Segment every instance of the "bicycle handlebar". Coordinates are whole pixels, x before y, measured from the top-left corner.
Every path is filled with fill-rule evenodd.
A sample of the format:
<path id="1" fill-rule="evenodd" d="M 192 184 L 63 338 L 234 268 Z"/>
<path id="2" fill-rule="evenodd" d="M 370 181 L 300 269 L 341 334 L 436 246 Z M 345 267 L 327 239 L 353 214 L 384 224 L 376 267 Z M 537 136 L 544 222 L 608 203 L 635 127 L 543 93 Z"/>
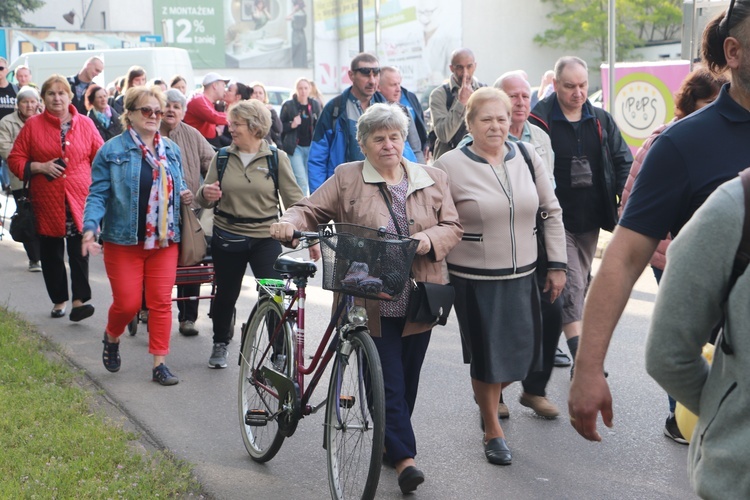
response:
<path id="1" fill-rule="evenodd" d="M 293 239 L 302 239 L 306 240 L 319 239 L 320 236 L 318 232 L 308 232 L 304 231 L 294 230 L 293 235 Z"/>

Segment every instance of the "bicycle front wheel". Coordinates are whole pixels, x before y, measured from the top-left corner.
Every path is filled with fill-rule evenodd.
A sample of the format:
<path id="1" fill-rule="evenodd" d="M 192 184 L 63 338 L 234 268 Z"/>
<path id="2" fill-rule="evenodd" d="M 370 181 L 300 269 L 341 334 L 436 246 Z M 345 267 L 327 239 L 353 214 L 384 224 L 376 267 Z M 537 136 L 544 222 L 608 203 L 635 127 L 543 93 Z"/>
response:
<path id="1" fill-rule="evenodd" d="M 333 499 L 373 499 L 379 482 L 384 443 L 385 425 L 385 399 L 381 363 L 374 343 L 367 332 L 359 331 L 350 333 L 347 340 L 343 340 L 335 356 L 328 393 L 325 422 L 325 438 L 330 491 Z"/>
<path id="2" fill-rule="evenodd" d="M 242 335 L 243 343 L 240 359 L 240 370 L 238 392 L 238 403 L 241 433 L 245 447 L 253 460 L 263 463 L 271 460 L 279 450 L 284 440 L 284 435 L 279 431 L 278 416 L 273 416 L 279 411 L 281 404 L 277 396 L 271 393 L 275 389 L 270 381 L 265 379 L 259 372 L 262 367 L 269 367 L 291 378 L 294 372 L 294 359 L 291 328 L 286 321 L 274 340 L 274 345 L 269 348 L 270 338 L 283 315 L 283 308 L 271 299 L 261 299 L 251 313 Z"/>

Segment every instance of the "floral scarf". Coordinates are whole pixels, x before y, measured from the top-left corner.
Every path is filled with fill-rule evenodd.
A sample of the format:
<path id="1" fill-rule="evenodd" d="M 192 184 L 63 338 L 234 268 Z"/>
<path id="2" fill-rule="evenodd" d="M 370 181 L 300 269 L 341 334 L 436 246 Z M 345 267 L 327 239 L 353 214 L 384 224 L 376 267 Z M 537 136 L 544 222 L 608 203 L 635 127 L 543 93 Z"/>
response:
<path id="1" fill-rule="evenodd" d="M 128 126 L 131 137 L 141 150 L 143 157 L 152 168 L 153 176 L 153 181 L 149 196 L 146 214 L 145 239 L 144 249 L 148 250 L 156 248 L 156 243 L 158 238 L 158 247 L 168 247 L 168 241 L 174 239 L 174 201 L 173 197 L 174 187 L 172 175 L 167 167 L 165 148 L 158 130 L 154 138 L 154 146 L 157 156 L 155 157 L 143 142 L 139 135 L 132 127 Z"/>

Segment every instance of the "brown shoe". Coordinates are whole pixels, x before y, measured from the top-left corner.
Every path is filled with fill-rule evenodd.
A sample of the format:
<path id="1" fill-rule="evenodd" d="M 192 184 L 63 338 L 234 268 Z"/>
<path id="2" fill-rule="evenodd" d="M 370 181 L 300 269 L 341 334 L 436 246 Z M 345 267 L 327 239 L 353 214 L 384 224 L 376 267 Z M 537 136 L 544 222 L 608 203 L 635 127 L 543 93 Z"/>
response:
<path id="1" fill-rule="evenodd" d="M 508 407 L 505 403 L 501 401 L 498 405 L 498 418 L 501 419 L 505 419 L 509 418 L 509 411 Z"/>
<path id="2" fill-rule="evenodd" d="M 539 416 L 547 418 L 554 418 L 558 416 L 559 412 L 558 408 L 545 397 L 536 395 L 533 395 L 523 392 L 520 398 L 520 404 L 532 409 Z"/>

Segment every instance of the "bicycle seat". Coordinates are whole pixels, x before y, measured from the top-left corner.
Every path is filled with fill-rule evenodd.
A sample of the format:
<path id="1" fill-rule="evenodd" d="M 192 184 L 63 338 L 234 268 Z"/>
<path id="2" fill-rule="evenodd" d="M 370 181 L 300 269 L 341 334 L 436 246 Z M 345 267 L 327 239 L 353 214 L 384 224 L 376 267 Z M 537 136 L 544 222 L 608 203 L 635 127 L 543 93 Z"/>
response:
<path id="1" fill-rule="evenodd" d="M 317 267 L 313 261 L 301 261 L 285 255 L 283 255 L 278 257 L 274 265 L 274 269 L 283 275 L 287 275 L 293 277 L 313 277 L 317 271 Z"/>

